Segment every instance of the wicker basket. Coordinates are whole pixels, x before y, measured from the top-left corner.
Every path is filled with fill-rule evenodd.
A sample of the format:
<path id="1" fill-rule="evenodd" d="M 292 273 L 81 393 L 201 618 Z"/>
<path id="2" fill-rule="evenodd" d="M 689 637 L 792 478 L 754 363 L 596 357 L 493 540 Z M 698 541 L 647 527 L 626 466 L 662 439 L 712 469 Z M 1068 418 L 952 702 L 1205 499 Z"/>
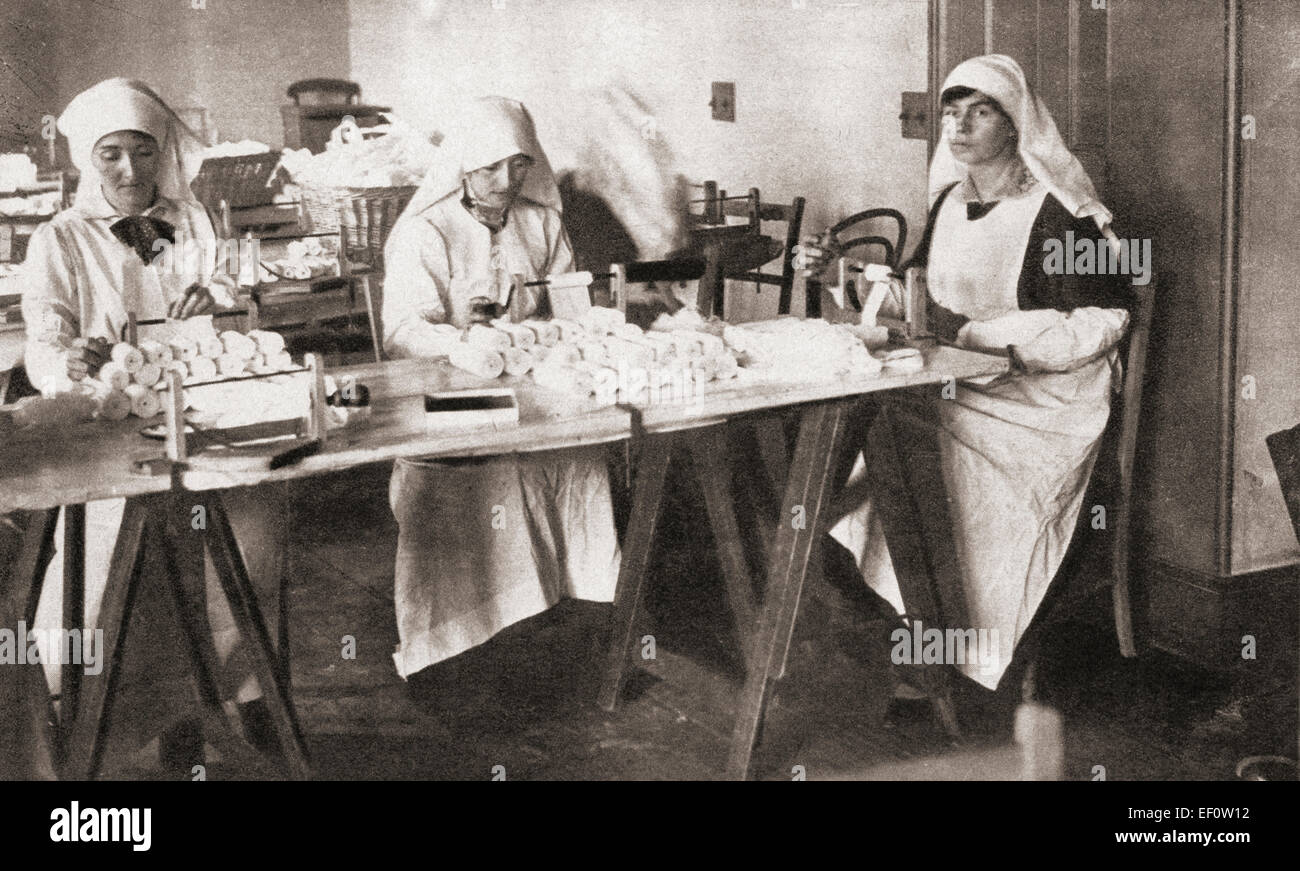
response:
<path id="1" fill-rule="evenodd" d="M 310 231 L 317 233 L 337 232 L 340 226 L 340 209 L 362 199 L 370 203 L 382 203 L 387 211 L 399 215 L 415 192 L 417 186 L 354 188 L 322 187 L 300 183 L 300 196 L 304 212 L 311 224 Z M 390 205 L 384 201 L 392 201 Z"/>
<path id="2" fill-rule="evenodd" d="M 245 208 L 270 204 L 282 186 L 271 179 L 281 157 L 280 150 L 253 154 L 205 159 L 191 187 L 196 197 L 212 211 L 216 211 L 220 201 L 224 199 L 231 208 Z"/>

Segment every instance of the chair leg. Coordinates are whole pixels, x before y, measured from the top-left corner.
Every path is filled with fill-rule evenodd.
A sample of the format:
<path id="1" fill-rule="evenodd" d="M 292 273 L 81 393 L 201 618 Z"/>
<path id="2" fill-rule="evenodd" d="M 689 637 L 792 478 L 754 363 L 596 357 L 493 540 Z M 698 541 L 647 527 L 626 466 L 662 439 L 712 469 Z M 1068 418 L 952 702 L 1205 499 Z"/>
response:
<path id="1" fill-rule="evenodd" d="M 361 276 L 360 281 L 366 305 L 368 323 L 371 336 L 375 362 L 382 362 L 382 341 L 378 329 L 378 317 L 374 303 L 369 276 Z"/>

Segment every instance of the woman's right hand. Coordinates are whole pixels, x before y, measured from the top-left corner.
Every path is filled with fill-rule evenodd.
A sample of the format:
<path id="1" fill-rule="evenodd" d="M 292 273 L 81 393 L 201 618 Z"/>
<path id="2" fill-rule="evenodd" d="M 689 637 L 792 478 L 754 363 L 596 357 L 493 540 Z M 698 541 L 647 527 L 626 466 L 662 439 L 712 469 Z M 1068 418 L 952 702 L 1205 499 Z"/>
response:
<path id="1" fill-rule="evenodd" d="M 111 347 L 108 341 L 99 337 L 75 338 L 66 356 L 68 377 L 75 382 L 96 375 L 101 367 L 110 359 Z"/>
<path id="2" fill-rule="evenodd" d="M 805 275 L 817 274 L 825 270 L 829 264 L 842 255 L 834 245 L 829 233 L 825 233 L 819 236 L 805 237 L 793 250 L 795 257 L 794 267 L 803 271 Z"/>

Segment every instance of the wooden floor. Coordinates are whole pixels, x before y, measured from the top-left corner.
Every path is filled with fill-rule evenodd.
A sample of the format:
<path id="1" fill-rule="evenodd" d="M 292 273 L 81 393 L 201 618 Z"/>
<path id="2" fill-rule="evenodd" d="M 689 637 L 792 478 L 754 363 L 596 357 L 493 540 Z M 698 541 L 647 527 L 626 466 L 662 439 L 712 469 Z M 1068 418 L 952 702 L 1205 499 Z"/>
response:
<path id="1" fill-rule="evenodd" d="M 680 509 L 666 520 L 652 598 L 656 655 L 631 682 L 621 710 L 608 714 L 593 703 L 609 606 L 572 601 L 509 629 L 465 656 L 459 688 L 417 707 L 394 669 L 393 560 L 396 528 L 387 504 L 388 469 L 372 468 L 300 483 L 290 588 L 293 689 L 318 778 L 330 779 L 558 779 L 716 779 L 722 776 L 741 673 L 721 596 L 722 586 L 697 512 Z M 1238 758 L 1255 754 L 1296 754 L 1295 678 L 1250 683 L 1207 673 L 1155 651 L 1130 662 L 1120 658 L 1105 621 L 1069 623 L 1050 635 L 1037 673 L 1038 694 L 1066 716 L 1066 777 L 1114 780 L 1232 779 Z M 1019 685 L 993 695 L 964 692 L 958 702 L 970 734 L 964 746 L 947 741 L 925 702 L 891 703 L 893 677 L 888 669 L 889 625 L 825 586 L 813 592 L 792 664 L 768 716 L 757 769 L 763 779 L 789 779 L 800 765 L 807 778 L 856 776 L 876 766 L 918 759 L 913 769 L 932 779 L 954 776 L 942 757 L 1007 743 Z M 157 766 L 155 745 L 109 758 L 105 778 L 172 778 Z M 208 747 L 207 779 L 278 778 L 278 771 L 254 758 L 224 758 Z M 345 635 L 355 639 L 355 660 L 342 657 Z M 685 491 L 686 506 L 699 495 Z"/>

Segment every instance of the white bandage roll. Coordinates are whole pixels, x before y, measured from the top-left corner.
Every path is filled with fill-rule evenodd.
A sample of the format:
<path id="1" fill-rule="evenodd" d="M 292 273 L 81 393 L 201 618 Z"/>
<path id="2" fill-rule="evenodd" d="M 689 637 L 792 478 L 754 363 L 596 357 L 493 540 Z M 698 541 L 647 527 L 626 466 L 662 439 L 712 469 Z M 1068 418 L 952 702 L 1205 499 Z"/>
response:
<path id="1" fill-rule="evenodd" d="M 174 360 L 188 363 L 198 355 L 198 345 L 196 341 L 189 337 L 181 335 L 174 335 L 168 339 L 168 345 Z"/>
<path id="2" fill-rule="evenodd" d="M 726 352 L 726 344 L 722 338 L 716 335 L 705 332 L 697 332 L 697 336 L 704 354 L 707 356 L 717 356 Z"/>
<path id="3" fill-rule="evenodd" d="M 622 361 L 627 365 L 646 369 L 655 363 L 655 353 L 653 349 L 638 342 L 622 339 L 615 336 L 608 336 L 604 342 L 610 362 L 615 363 Z"/>
<path id="4" fill-rule="evenodd" d="M 577 345 L 572 343 L 562 342 L 548 349 L 546 358 L 549 362 L 562 365 L 567 365 L 578 361 L 582 359 L 581 353 Z"/>
<path id="5" fill-rule="evenodd" d="M 145 362 L 143 354 L 134 346 L 128 343 L 121 342 L 114 345 L 111 351 L 111 358 L 113 362 L 117 363 L 129 373 L 134 374 Z"/>
<path id="6" fill-rule="evenodd" d="M 155 416 L 160 410 L 160 401 L 156 392 L 149 387 L 139 384 L 133 384 L 126 387 L 125 394 L 130 400 L 130 412 L 138 417 L 147 418 Z"/>
<path id="7" fill-rule="evenodd" d="M 198 355 L 215 361 L 218 358 L 225 352 L 224 346 L 220 338 L 215 334 L 211 334 L 204 336 L 198 340 Z"/>
<path id="8" fill-rule="evenodd" d="M 603 364 L 610 358 L 604 344 L 598 341 L 592 340 L 587 340 L 577 343 L 577 347 L 582 361 L 598 365 Z"/>
<path id="9" fill-rule="evenodd" d="M 493 321 L 493 327 L 507 334 L 510 338 L 512 347 L 524 351 L 529 351 L 536 342 L 537 336 L 533 330 L 522 324 L 514 324 L 504 320 Z"/>
<path id="10" fill-rule="evenodd" d="M 257 346 L 254 340 L 236 331 L 231 330 L 220 333 L 220 338 L 225 353 L 236 356 L 243 360 L 249 360 L 257 351 Z"/>
<path id="11" fill-rule="evenodd" d="M 125 419 L 131 412 L 132 402 L 129 396 L 121 390 L 110 390 L 97 396 L 98 406 L 97 414 L 101 418 L 116 421 Z"/>
<path id="12" fill-rule="evenodd" d="M 624 322 L 616 325 L 611 331 L 614 335 L 628 339 L 639 339 L 646 334 L 637 324 Z"/>
<path id="13" fill-rule="evenodd" d="M 278 371 L 288 370 L 294 368 L 294 364 L 291 356 L 288 351 L 283 351 L 273 357 L 268 357 L 267 361 L 267 365 Z"/>
<path id="14" fill-rule="evenodd" d="M 724 380 L 734 378 L 738 375 L 739 367 L 738 363 L 733 355 L 729 352 L 725 352 L 712 358 L 715 364 L 715 380 Z"/>
<path id="15" fill-rule="evenodd" d="M 100 369 L 96 377 L 103 384 L 114 390 L 122 390 L 131 382 L 131 375 L 121 364 L 115 361 L 105 363 Z"/>
<path id="16" fill-rule="evenodd" d="M 264 330 L 253 330 L 246 335 L 255 342 L 258 351 L 268 358 L 272 357 L 285 349 L 285 342 L 283 336 L 275 332 Z"/>
<path id="17" fill-rule="evenodd" d="M 485 379 L 494 379 L 499 377 L 505 369 L 505 362 L 502 354 L 484 347 L 466 342 L 461 342 L 452 348 L 449 354 L 449 360 L 452 365 Z"/>
<path id="18" fill-rule="evenodd" d="M 266 369 L 267 363 L 267 358 L 265 354 L 259 352 L 254 354 L 251 358 L 246 361 L 246 368 L 254 372 L 260 372 Z"/>
<path id="19" fill-rule="evenodd" d="M 530 352 L 517 348 L 509 348 L 502 354 L 505 365 L 505 373 L 511 376 L 521 376 L 527 374 L 534 365 L 534 360 Z"/>
<path id="20" fill-rule="evenodd" d="M 671 340 L 664 337 L 660 334 L 650 333 L 645 333 L 640 336 L 626 340 L 635 343 L 648 349 L 652 353 L 654 361 L 660 365 L 676 359 L 676 349 Z"/>
<path id="21" fill-rule="evenodd" d="M 718 369 L 717 357 L 709 356 L 702 356 L 691 361 L 691 369 L 694 377 L 697 382 L 707 382 L 715 379 Z"/>
<path id="22" fill-rule="evenodd" d="M 146 363 L 161 366 L 173 359 L 172 349 L 158 340 L 144 339 L 139 343 L 139 348 L 144 356 Z"/>
<path id="23" fill-rule="evenodd" d="M 546 282 L 553 288 L 588 286 L 592 283 L 593 277 L 591 271 L 578 271 L 576 272 L 547 275 Z"/>
<path id="24" fill-rule="evenodd" d="M 574 341 L 580 338 L 584 335 L 585 331 L 581 324 L 576 321 L 560 318 L 554 318 L 549 323 L 554 327 L 560 331 L 560 341 Z"/>
<path id="25" fill-rule="evenodd" d="M 532 373 L 533 380 L 541 387 L 558 391 L 576 393 L 583 396 L 588 396 L 595 392 L 595 377 L 593 372 L 558 363 L 554 363 L 549 360 L 544 363 L 534 366 Z"/>
<path id="26" fill-rule="evenodd" d="M 601 307 L 592 307 L 583 314 L 580 320 L 581 325 L 592 335 L 603 335 L 611 333 L 625 323 L 625 319 L 622 313 L 617 309 Z"/>
<path id="27" fill-rule="evenodd" d="M 470 327 L 465 340 L 468 344 L 501 354 L 512 345 L 510 336 L 498 329 L 480 324 L 476 324 Z"/>
<path id="28" fill-rule="evenodd" d="M 243 374 L 245 367 L 245 362 L 240 356 L 233 354 L 223 354 L 216 360 L 218 371 L 222 377 L 234 377 Z"/>
<path id="29" fill-rule="evenodd" d="M 133 379 L 135 383 L 147 387 L 152 387 L 161 379 L 163 371 L 162 366 L 156 363 L 147 362 L 134 374 Z"/>
<path id="30" fill-rule="evenodd" d="M 667 334 L 675 347 L 678 358 L 692 358 L 704 355 L 703 344 L 699 338 L 701 334 L 694 331 L 679 330 Z"/>
<path id="31" fill-rule="evenodd" d="M 208 381 L 213 380 L 217 377 L 218 371 L 216 362 L 210 358 L 206 357 L 197 357 L 189 362 L 189 380 L 194 381 Z"/>
<path id="32" fill-rule="evenodd" d="M 561 329 L 556 325 L 547 321 L 535 320 L 524 320 L 521 325 L 531 330 L 536 338 L 536 343 L 548 347 L 554 346 L 561 340 Z"/>

